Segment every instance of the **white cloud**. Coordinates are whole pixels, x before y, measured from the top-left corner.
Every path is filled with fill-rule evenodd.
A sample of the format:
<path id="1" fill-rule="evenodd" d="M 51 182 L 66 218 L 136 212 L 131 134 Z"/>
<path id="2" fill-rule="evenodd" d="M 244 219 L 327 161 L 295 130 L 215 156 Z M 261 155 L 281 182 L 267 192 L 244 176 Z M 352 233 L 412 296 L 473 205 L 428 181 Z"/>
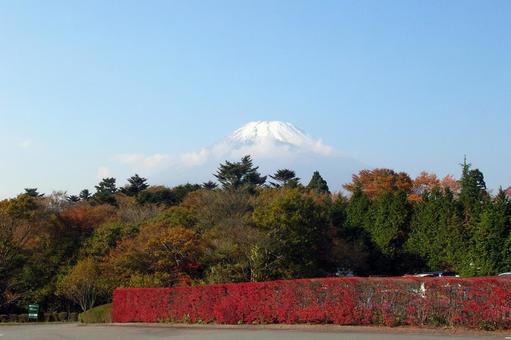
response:
<path id="1" fill-rule="evenodd" d="M 334 154 L 333 148 L 325 144 L 320 140 L 309 136 L 289 123 L 275 122 L 252 122 L 237 130 L 232 134 L 210 147 L 201 149 L 197 151 L 184 153 L 180 155 L 171 156 L 167 154 L 157 153 L 152 155 L 138 154 L 121 154 L 114 157 L 115 161 L 128 166 L 133 170 L 146 174 L 162 172 L 172 166 L 174 171 L 190 171 L 195 168 L 211 163 L 238 159 L 245 155 L 250 155 L 258 159 L 279 160 L 290 160 L 301 157 L 306 154 L 330 157 Z"/>
<path id="2" fill-rule="evenodd" d="M 202 164 L 205 163 L 211 154 L 211 151 L 205 148 L 204 148 L 197 152 L 191 152 L 181 155 L 180 159 L 183 165 L 189 167 L 197 166 Z"/>
<path id="3" fill-rule="evenodd" d="M 169 155 L 157 153 L 152 155 L 136 154 L 120 154 L 115 156 L 114 159 L 121 163 L 134 166 L 140 168 L 146 168 L 148 169 L 157 167 L 165 163 L 169 162 L 171 158 Z"/>

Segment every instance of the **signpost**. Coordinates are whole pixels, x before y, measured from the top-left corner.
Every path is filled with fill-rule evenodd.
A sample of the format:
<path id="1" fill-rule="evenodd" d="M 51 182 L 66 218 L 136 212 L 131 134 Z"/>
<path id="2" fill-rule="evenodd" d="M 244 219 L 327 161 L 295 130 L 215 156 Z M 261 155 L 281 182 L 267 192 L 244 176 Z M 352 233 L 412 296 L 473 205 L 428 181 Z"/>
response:
<path id="1" fill-rule="evenodd" d="M 28 305 L 28 316 L 29 320 L 38 320 L 39 314 L 39 305 L 37 304 L 32 304 Z"/>

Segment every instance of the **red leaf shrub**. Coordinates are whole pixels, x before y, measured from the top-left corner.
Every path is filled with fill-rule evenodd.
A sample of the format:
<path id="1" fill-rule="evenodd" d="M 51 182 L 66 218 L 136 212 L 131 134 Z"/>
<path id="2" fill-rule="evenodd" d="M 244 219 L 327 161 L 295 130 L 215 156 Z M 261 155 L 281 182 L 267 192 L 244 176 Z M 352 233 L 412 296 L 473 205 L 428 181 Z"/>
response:
<path id="1" fill-rule="evenodd" d="M 459 278 L 330 278 L 232 284 L 222 284 L 186 287 L 164 288 L 121 288 L 114 291 L 112 316 L 114 322 L 213 322 L 229 324 L 244 323 L 330 323 L 344 325 L 363 325 L 374 324 L 391 326 L 402 325 L 444 325 L 494 329 L 511 327 L 511 279 L 491 277 L 463 279 Z"/>

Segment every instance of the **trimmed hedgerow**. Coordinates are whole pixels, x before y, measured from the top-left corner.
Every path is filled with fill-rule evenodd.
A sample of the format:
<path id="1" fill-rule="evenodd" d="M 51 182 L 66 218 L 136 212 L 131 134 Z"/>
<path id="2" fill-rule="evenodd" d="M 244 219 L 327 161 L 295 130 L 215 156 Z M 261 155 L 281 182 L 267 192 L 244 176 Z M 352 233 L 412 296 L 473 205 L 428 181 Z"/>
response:
<path id="1" fill-rule="evenodd" d="M 114 291 L 112 317 L 114 322 L 178 322 L 240 324 L 284 323 L 288 324 L 303 323 L 330 323 L 342 325 L 383 325 L 390 326 L 405 325 L 462 326 L 488 329 L 511 328 L 511 280 L 502 278 L 325 278 L 251 283 L 206 285 L 201 286 L 166 288 L 119 288 Z"/>

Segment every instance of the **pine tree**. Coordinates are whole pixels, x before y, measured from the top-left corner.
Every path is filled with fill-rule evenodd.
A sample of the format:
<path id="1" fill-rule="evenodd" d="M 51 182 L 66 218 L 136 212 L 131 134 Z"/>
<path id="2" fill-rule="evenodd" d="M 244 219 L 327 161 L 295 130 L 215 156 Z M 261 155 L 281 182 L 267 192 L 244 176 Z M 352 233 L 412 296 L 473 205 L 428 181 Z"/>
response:
<path id="1" fill-rule="evenodd" d="M 462 217 L 458 203 L 454 198 L 453 193 L 448 189 L 444 190 L 439 188 L 435 188 L 430 192 L 425 193 L 420 201 L 415 204 L 413 216 L 411 223 L 411 229 L 405 247 L 409 253 L 417 255 L 422 259 L 426 266 L 425 270 L 459 270 L 463 268 L 462 265 L 463 259 L 466 258 L 466 238 L 462 225 Z"/>
<path id="2" fill-rule="evenodd" d="M 44 196 L 44 194 L 41 194 L 39 193 L 37 188 L 25 188 L 25 194 L 31 197 L 35 198 Z"/>
<path id="3" fill-rule="evenodd" d="M 208 190 L 213 190 L 217 188 L 218 186 L 218 184 L 212 181 L 207 181 L 202 184 L 202 188 Z"/>
<path id="4" fill-rule="evenodd" d="M 471 164 L 467 162 L 466 157 L 462 166 L 462 176 L 459 181 L 460 187 L 459 201 L 463 204 L 465 212 L 465 221 L 468 225 L 472 220 L 477 222 L 478 215 L 481 211 L 483 205 L 489 196 L 487 192 L 483 174 L 479 169 L 471 169 Z"/>
<path id="5" fill-rule="evenodd" d="M 382 253 L 391 257 L 395 257 L 399 251 L 404 241 L 404 237 L 408 231 L 410 214 L 410 207 L 407 198 L 407 194 L 403 191 L 397 191 L 383 194 L 374 201 L 372 213 L 372 221 L 369 226 L 369 230 L 373 241 L 378 248 Z"/>
<path id="6" fill-rule="evenodd" d="M 308 185 L 307 184 L 307 189 L 311 190 L 317 193 L 330 193 L 329 188 L 326 181 L 324 180 L 318 171 L 315 171 Z"/>
<path id="7" fill-rule="evenodd" d="M 147 180 L 148 179 L 140 177 L 137 173 L 135 175 L 127 179 L 128 183 L 127 185 L 123 187 L 120 191 L 125 194 L 129 196 L 135 196 L 142 191 L 148 188 L 150 186 L 147 184 Z"/>
<path id="8" fill-rule="evenodd" d="M 222 185 L 224 189 L 234 190 L 239 189 L 248 189 L 250 192 L 258 186 L 263 185 L 266 181 L 266 176 L 261 176 L 258 171 L 258 167 L 254 167 L 251 157 L 248 155 L 242 158 L 240 162 L 231 162 L 227 161 L 219 167 L 216 174 L 214 175 Z"/>
<path id="9" fill-rule="evenodd" d="M 369 229 L 370 219 L 371 202 L 368 197 L 364 192 L 361 186 L 357 186 L 349 200 L 346 210 L 346 224 L 349 229 L 356 230 Z"/>
<path id="10" fill-rule="evenodd" d="M 287 169 L 278 169 L 274 175 L 270 175 L 270 179 L 271 178 L 277 182 L 270 182 L 270 185 L 277 188 L 282 187 L 294 188 L 298 186 L 300 178 L 296 177 L 296 175 L 294 171 Z"/>
<path id="11" fill-rule="evenodd" d="M 511 202 L 501 187 L 498 194 L 491 204 L 487 204 L 481 213 L 478 221 L 473 230 L 471 259 L 470 274 L 475 275 L 494 275 L 503 269 L 506 255 L 503 251 L 505 248 L 506 240 L 509 234 L 510 227 L 511 207 Z"/>
<path id="12" fill-rule="evenodd" d="M 105 203 L 113 205 L 117 204 L 114 195 L 117 191 L 116 184 L 116 179 L 111 177 L 108 178 L 104 178 L 96 187 L 96 192 L 94 196 L 95 201 L 102 204 Z"/>
<path id="13" fill-rule="evenodd" d="M 88 189 L 83 189 L 79 194 L 79 196 L 80 200 L 84 201 L 88 201 L 91 197 L 91 194 Z"/>
<path id="14" fill-rule="evenodd" d="M 76 195 L 71 195 L 67 197 L 67 200 L 70 202 L 75 203 L 80 201 L 80 197 Z"/>

